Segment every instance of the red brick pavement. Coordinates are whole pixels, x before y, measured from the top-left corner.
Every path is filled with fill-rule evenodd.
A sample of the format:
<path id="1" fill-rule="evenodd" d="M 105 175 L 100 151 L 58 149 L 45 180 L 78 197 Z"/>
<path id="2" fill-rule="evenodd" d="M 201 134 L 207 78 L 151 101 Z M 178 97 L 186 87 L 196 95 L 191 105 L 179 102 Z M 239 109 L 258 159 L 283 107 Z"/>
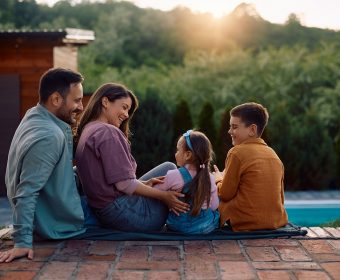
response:
<path id="1" fill-rule="evenodd" d="M 0 264 L 0 279 L 13 279 L 17 280 L 38 279 L 131 279 L 135 280 L 158 279 L 166 280 L 213 279 L 255 279 L 268 280 L 276 279 L 280 280 L 291 279 L 295 280 L 314 279 L 320 280 L 327 279 L 340 279 L 340 229 L 318 228 L 310 228 L 308 236 L 303 238 L 279 239 L 270 239 L 210 241 L 82 241 L 72 240 L 68 241 L 42 242 L 35 243 L 35 254 L 33 262 L 23 258 L 7 264 Z M 0 241 L 0 251 L 12 246 L 12 241 Z"/>

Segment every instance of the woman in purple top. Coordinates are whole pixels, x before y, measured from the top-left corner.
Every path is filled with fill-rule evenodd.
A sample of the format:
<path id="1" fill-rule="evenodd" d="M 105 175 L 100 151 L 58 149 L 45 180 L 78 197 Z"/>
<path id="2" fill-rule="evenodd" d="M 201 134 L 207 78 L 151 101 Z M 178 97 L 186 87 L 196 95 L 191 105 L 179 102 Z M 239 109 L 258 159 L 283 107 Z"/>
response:
<path id="1" fill-rule="evenodd" d="M 136 163 L 131 153 L 130 144 L 128 140 L 129 134 L 129 122 L 138 106 L 138 101 L 135 95 L 123 85 L 108 83 L 100 87 L 91 97 L 83 113 L 77 132 L 79 139 L 76 151 L 76 160 L 79 177 L 89 204 L 99 221 L 103 226 L 125 231 L 144 231 L 160 229 L 165 223 L 168 213 L 168 207 L 176 213 L 187 211 L 189 205 L 177 199 L 183 194 L 176 192 L 166 192 L 151 187 L 155 184 L 161 183 L 162 179 L 157 177 L 164 176 L 169 170 L 177 168 L 174 164 L 168 162 L 156 167 L 138 180 L 136 176 Z"/>

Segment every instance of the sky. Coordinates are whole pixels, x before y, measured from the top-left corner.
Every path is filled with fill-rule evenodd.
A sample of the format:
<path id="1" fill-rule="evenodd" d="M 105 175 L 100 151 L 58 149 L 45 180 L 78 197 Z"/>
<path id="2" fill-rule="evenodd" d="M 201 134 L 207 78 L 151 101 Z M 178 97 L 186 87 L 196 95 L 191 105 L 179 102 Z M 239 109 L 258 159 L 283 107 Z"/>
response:
<path id="1" fill-rule="evenodd" d="M 243 1 L 237 0 L 128 0 L 140 7 L 145 8 L 152 8 L 166 11 L 174 8 L 177 6 L 185 6 L 196 12 L 207 12 L 211 13 L 216 17 L 220 17 L 229 13 L 239 4 L 243 2 L 254 5 L 260 16 L 269 21 L 275 23 L 284 23 L 287 19 L 290 13 L 294 13 L 298 16 L 302 24 L 311 27 L 328 28 L 340 31 L 340 0 L 255 0 Z M 58 0 L 35 0 L 39 3 L 44 3 L 52 6 Z M 79 2 L 81 0 L 72 0 L 75 2 Z"/>

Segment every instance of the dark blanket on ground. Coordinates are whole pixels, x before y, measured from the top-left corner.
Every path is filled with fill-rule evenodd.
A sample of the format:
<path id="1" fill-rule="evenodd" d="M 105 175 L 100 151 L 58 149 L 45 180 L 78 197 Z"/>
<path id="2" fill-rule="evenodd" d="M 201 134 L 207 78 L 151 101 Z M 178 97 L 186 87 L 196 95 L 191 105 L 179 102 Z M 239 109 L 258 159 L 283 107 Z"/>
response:
<path id="1" fill-rule="evenodd" d="M 301 236 L 306 235 L 307 231 L 290 223 L 283 227 L 275 230 L 261 230 L 242 232 L 235 232 L 228 228 L 220 228 L 208 234 L 187 235 L 179 233 L 168 231 L 138 232 L 125 232 L 96 227 L 91 227 L 83 234 L 74 238 L 75 239 L 100 240 L 114 240 L 125 241 L 148 240 L 158 241 L 181 240 L 228 240 L 249 239 L 272 238 L 282 237 Z"/>

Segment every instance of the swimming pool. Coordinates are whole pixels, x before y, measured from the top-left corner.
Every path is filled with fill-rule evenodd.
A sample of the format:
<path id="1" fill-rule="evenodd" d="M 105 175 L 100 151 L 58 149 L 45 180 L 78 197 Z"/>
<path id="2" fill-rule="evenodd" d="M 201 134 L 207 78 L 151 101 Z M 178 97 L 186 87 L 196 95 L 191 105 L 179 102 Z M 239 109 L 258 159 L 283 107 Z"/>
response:
<path id="1" fill-rule="evenodd" d="M 328 222 L 333 221 L 340 218 L 340 200 L 295 200 L 297 201 L 291 200 L 293 201 L 286 201 L 285 206 L 290 222 L 296 225 L 309 227 L 314 226 L 319 226 L 324 223 Z"/>

